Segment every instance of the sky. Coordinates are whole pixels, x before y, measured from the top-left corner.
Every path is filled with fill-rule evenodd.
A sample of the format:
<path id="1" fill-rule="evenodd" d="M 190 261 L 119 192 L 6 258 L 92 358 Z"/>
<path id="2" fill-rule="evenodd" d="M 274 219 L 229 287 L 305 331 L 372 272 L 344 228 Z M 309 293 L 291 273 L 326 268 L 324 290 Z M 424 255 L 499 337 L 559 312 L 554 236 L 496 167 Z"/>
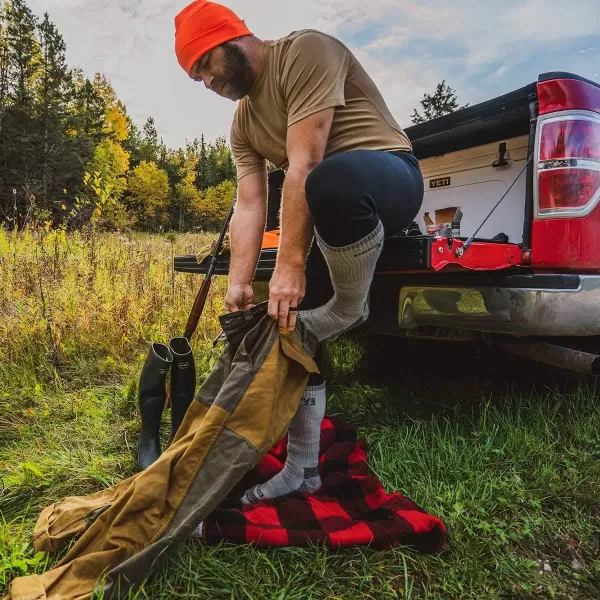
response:
<path id="1" fill-rule="evenodd" d="M 298 29 L 314 28 L 336 36 L 352 50 L 378 86 L 392 112 L 403 127 L 409 127 L 411 110 L 419 107 L 419 100 L 443 79 L 457 92 L 460 103 L 474 105 L 535 81 L 540 73 L 551 71 L 569 71 L 600 82 L 600 19 L 599 0 L 401 0 L 228 0 L 224 3 L 235 11 L 260 39 L 276 39 Z M 182 0 L 29 0 L 29 6 L 39 18 L 47 11 L 66 41 L 69 66 L 82 69 L 89 78 L 99 71 L 109 79 L 134 121 L 141 127 L 148 117 L 154 117 L 159 134 L 170 148 L 176 148 L 203 134 L 208 141 L 224 134 L 229 139 L 230 124 L 236 105 L 189 79 L 176 60 L 174 49 L 174 16 L 188 4 Z"/>

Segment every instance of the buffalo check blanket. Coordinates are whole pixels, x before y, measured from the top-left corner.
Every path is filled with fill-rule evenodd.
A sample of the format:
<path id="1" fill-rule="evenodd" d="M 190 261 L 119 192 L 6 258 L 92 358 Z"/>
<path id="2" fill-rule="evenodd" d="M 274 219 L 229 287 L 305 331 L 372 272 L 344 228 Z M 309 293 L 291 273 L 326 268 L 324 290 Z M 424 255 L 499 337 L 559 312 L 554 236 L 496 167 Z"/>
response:
<path id="1" fill-rule="evenodd" d="M 282 469 L 285 463 L 287 439 L 283 440 L 264 457 L 254 470 L 248 473 L 204 523 L 201 537 L 210 544 L 224 541 L 241 544 L 251 543 L 259 547 L 325 545 L 336 548 L 358 545 L 369 545 L 375 548 L 388 548 L 399 545 L 410 546 L 422 552 L 436 552 L 442 549 L 446 536 L 446 528 L 440 519 L 427 513 L 401 493 L 387 494 L 379 480 L 368 473 L 366 444 L 364 440 L 358 440 L 355 428 L 336 418 L 326 417 L 321 425 L 320 470 L 322 488 L 314 494 L 296 493 L 277 499 L 264 500 L 254 505 L 242 505 L 239 499 L 249 486 L 266 481 Z"/>

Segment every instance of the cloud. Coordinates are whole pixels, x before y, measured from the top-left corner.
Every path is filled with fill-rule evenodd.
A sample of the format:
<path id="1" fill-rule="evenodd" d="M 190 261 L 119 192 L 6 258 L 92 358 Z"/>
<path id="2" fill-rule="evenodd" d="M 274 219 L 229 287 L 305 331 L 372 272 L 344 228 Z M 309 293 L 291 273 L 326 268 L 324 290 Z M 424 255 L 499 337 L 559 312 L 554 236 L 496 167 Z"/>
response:
<path id="1" fill-rule="evenodd" d="M 500 3 L 477 0 L 426 0 L 422 3 L 405 0 L 232 0 L 226 3 L 244 19 L 255 34 L 262 38 L 273 39 L 302 28 L 316 28 L 336 36 L 351 48 L 380 88 L 392 111 L 403 125 L 408 125 L 409 114 L 424 93 L 432 90 L 443 77 L 457 90 L 461 101 L 470 103 L 489 98 L 535 79 L 539 70 L 553 70 L 569 67 L 587 77 L 596 77 L 600 43 L 600 15 L 596 0 L 508 0 Z M 33 11 L 40 16 L 47 10 L 67 42 L 69 65 L 82 68 L 90 77 L 97 71 L 107 75 L 132 116 L 141 125 L 146 117 L 153 116 L 166 143 L 171 146 L 179 146 L 203 133 L 208 139 L 228 134 L 235 104 L 220 98 L 190 80 L 180 68 L 174 55 L 174 17 L 187 4 L 187 0 L 28 0 Z"/>
<path id="2" fill-rule="evenodd" d="M 600 31 L 600 13 L 597 9 L 597 0 L 575 0 L 566 4 L 561 0 L 506 0 L 501 3 L 476 0 L 435 0 L 422 3 L 388 0 L 366 3 L 362 0 L 331 0 L 322 7 L 327 23 L 335 29 L 337 34 L 353 45 L 357 54 L 371 65 L 371 71 L 390 105 L 403 124 L 424 91 L 431 91 L 438 80 L 445 78 L 459 93 L 460 101 L 473 103 L 489 98 L 535 80 L 541 71 L 562 69 L 561 65 L 570 65 L 570 69 L 590 78 L 598 70 L 589 63 L 575 58 L 569 44 L 593 36 L 597 38 Z M 361 32 L 378 27 L 377 36 L 361 44 Z M 594 47 L 597 43 L 584 46 Z"/>

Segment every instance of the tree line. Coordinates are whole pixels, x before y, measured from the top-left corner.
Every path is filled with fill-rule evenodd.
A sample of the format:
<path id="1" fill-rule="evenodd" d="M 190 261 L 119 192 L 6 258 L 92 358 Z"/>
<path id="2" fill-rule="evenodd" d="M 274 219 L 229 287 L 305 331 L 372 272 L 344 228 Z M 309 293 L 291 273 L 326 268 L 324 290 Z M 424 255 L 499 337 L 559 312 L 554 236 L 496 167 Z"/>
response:
<path id="1" fill-rule="evenodd" d="M 33 14 L 25 0 L 0 0 L 0 221 L 20 228 L 30 221 L 77 227 L 90 222 L 109 229 L 172 230 L 214 229 L 222 222 L 234 193 L 235 165 L 224 136 L 207 143 L 203 136 L 186 144 L 185 148 L 168 149 L 158 136 L 154 120 L 150 117 L 140 130 L 132 120 L 108 80 L 100 74 L 88 79 L 81 70 L 69 68 L 66 61 L 66 43 L 46 12 L 41 20 Z"/>
<path id="2" fill-rule="evenodd" d="M 234 193 L 235 167 L 232 154 L 223 136 L 208 144 L 202 136 L 177 149 L 168 149 L 158 135 L 154 120 L 149 117 L 141 129 L 133 122 L 109 81 L 100 74 L 88 79 L 81 70 L 69 68 L 66 61 L 66 43 L 46 12 L 41 20 L 33 14 L 25 0 L 0 0 L 0 221 L 20 228 L 30 221 L 76 228 L 88 223 L 110 229 L 171 230 L 216 229 L 225 216 Z M 421 102 L 423 113 L 413 111 L 412 122 L 417 123 L 460 109 L 455 92 L 442 81 L 433 95 L 425 94 Z"/>

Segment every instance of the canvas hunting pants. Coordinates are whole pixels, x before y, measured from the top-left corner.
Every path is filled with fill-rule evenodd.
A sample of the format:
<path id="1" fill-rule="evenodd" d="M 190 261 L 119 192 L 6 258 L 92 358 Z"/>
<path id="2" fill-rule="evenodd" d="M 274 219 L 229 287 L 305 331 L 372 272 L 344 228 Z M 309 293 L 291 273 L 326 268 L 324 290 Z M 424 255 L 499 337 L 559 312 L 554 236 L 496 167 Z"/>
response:
<path id="1" fill-rule="evenodd" d="M 246 472 L 255 467 L 264 454 L 283 438 L 300 402 L 310 374 L 318 371 L 313 357 L 317 342 L 300 324 L 294 332 L 282 336 L 263 303 L 249 310 L 225 315 L 220 318 L 227 341 L 217 364 L 197 394 L 171 446 L 149 468 L 118 484 L 87 497 L 70 497 L 48 507 L 41 513 L 34 531 L 35 550 L 54 554 L 75 542 L 56 567 L 44 574 L 18 578 L 12 582 L 9 598 L 13 600 L 86 600 L 95 592 L 102 591 L 104 600 L 125 598 L 130 588 L 142 582 L 162 559 L 190 534 L 217 506 Z"/>

